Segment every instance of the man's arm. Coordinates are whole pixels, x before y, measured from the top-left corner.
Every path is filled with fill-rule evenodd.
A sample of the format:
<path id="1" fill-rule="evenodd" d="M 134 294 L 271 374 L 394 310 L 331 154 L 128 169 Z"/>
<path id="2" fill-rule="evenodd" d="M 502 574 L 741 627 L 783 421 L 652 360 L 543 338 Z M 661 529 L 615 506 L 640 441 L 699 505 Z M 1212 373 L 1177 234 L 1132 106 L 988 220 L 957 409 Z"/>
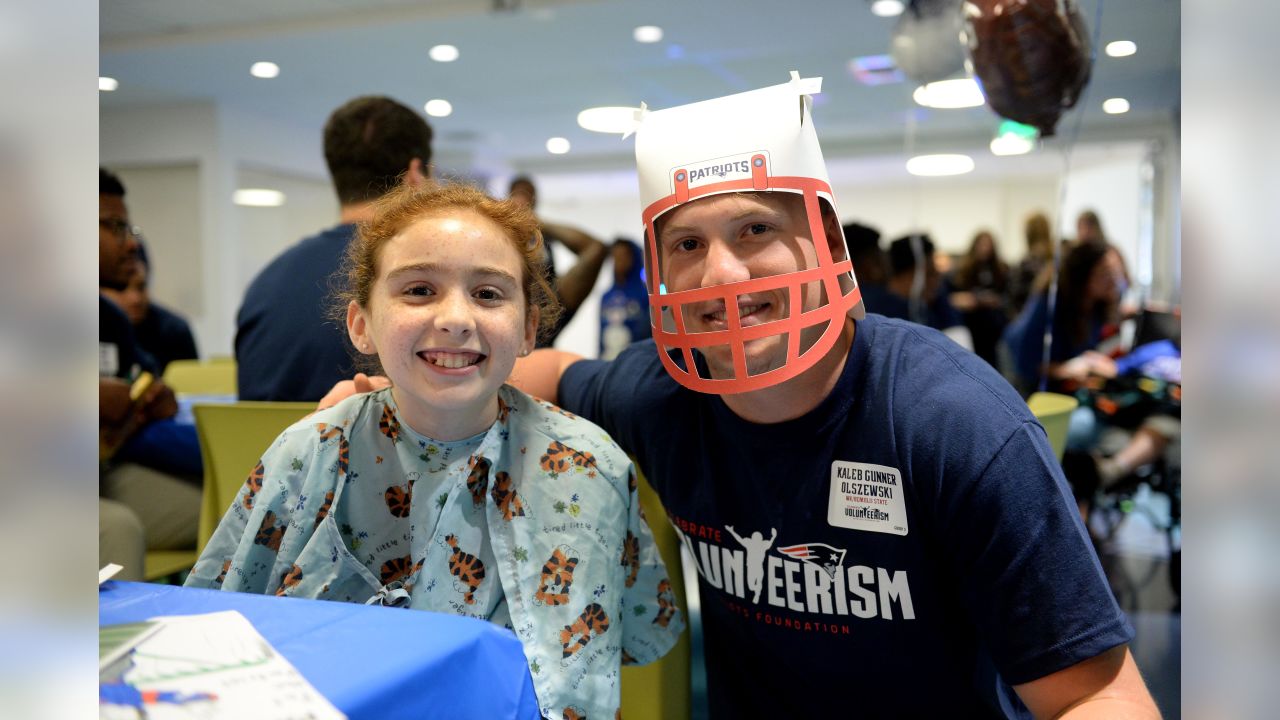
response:
<path id="1" fill-rule="evenodd" d="M 555 237 L 577 256 L 577 261 L 573 267 L 557 278 L 555 290 L 563 306 L 566 313 L 572 314 L 582 303 L 593 289 L 601 268 L 608 253 L 608 249 L 602 242 L 579 229 L 569 226 L 542 222 L 544 232 Z"/>
<path id="2" fill-rule="evenodd" d="M 585 358 L 576 354 L 549 348 L 532 351 L 530 355 L 518 359 L 508 382 L 528 394 L 554 403 L 558 403 L 558 387 L 560 379 L 569 366 Z"/>
<path id="3" fill-rule="evenodd" d="M 1127 645 L 1121 645 L 1092 658 L 1039 679 L 1013 686 L 1015 691 L 1037 719 L 1061 718 L 1070 720 L 1148 718 L 1159 718 L 1160 714 L 1143 681 Z"/>

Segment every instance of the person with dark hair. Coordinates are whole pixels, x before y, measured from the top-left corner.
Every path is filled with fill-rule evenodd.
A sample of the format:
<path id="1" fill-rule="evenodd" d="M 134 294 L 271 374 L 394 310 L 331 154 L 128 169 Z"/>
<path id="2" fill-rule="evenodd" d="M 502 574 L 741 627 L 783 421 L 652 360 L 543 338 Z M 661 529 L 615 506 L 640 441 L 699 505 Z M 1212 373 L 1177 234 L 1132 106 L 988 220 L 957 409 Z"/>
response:
<path id="1" fill-rule="evenodd" d="M 1122 258 L 1114 247 L 1104 242 L 1075 243 L 1065 255 L 1058 278 L 1057 293 L 1053 308 L 1052 337 L 1047 362 L 1044 356 L 1044 335 L 1049 323 L 1050 287 L 1044 279 L 1018 318 L 1006 328 L 1002 338 L 1011 355 L 1016 384 L 1025 394 L 1038 387 L 1044 378 L 1047 389 L 1056 390 L 1063 381 L 1079 382 L 1092 374 L 1114 374 L 1114 362 L 1107 356 L 1094 350 L 1101 340 L 1104 326 L 1117 320 L 1120 300 L 1127 287 L 1127 277 Z"/>
<path id="2" fill-rule="evenodd" d="M 633 342 L 651 337 L 651 322 L 649 316 L 648 290 L 643 278 L 643 252 L 640 246 L 633 241 L 625 238 L 617 238 L 611 247 L 613 265 L 614 285 L 602 295 L 600 316 L 600 359 L 611 359 Z"/>
<path id="3" fill-rule="evenodd" d="M 149 294 L 150 265 L 140 242 L 139 251 L 130 277 L 124 288 L 100 287 L 100 292 L 123 310 L 133 326 L 136 339 L 141 348 L 152 357 L 155 366 L 161 375 L 170 362 L 176 360 L 197 359 L 199 355 L 191 328 L 185 319 L 152 300 Z"/>
<path id="4" fill-rule="evenodd" d="M 888 283 L 889 269 L 889 262 L 886 254 L 879 244 L 881 233 L 874 228 L 855 222 L 850 222 L 842 226 L 849 249 L 850 259 L 858 272 L 859 283 L 864 289 L 869 286 L 883 286 Z"/>
<path id="5" fill-rule="evenodd" d="M 975 353 L 998 369 L 997 346 L 1002 332 L 1008 321 L 1007 311 L 1009 282 L 1009 268 L 998 256 L 994 235 L 988 229 L 976 233 L 969 248 L 951 279 L 952 291 L 949 298 L 952 304 L 961 314 L 973 340 Z"/>
<path id="6" fill-rule="evenodd" d="M 1080 213 L 1076 221 L 1077 233 L 1076 242 L 1080 243 L 1089 242 L 1107 242 L 1107 237 L 1098 214 L 1095 210 L 1087 209 Z"/>
<path id="7" fill-rule="evenodd" d="M 538 218 L 544 241 L 545 265 L 548 280 L 556 293 L 563 311 L 558 321 L 549 328 L 539 340 L 538 347 L 550 347 L 594 288 L 597 278 L 609 251 L 602 242 L 579 228 Z M 513 178 L 509 186 L 508 198 L 536 212 L 537 190 L 530 176 L 520 175 Z M 551 248 L 558 241 L 577 256 L 575 264 L 563 274 L 557 273 Z"/>
<path id="8" fill-rule="evenodd" d="M 173 423 L 178 407 L 173 391 L 164 384 L 151 356 L 139 346 L 129 319 L 115 304 L 100 294 L 99 349 L 100 512 L 105 542 L 100 551 L 100 563 L 113 562 L 126 566 L 121 578 L 142 580 L 144 569 L 136 548 L 155 550 L 179 550 L 194 548 L 201 497 L 198 445 L 193 426 Z M 118 290 L 125 288 L 138 261 L 139 243 L 124 200 L 126 188 L 117 176 L 100 167 L 99 239 L 100 243 L 99 287 Z M 143 543 L 124 540 L 140 526 L 144 534 Z M 164 439 L 159 448 L 151 441 Z"/>
<path id="9" fill-rule="evenodd" d="M 865 287 L 863 295 L 869 309 L 882 315 L 911 321 L 945 332 L 965 348 L 972 348 L 972 341 L 960 315 L 950 303 L 942 275 L 935 264 L 935 246 L 928 234 L 913 234 L 898 238 L 890 244 L 888 254 L 889 275 L 886 285 Z"/>
<path id="10" fill-rule="evenodd" d="M 334 274 L 359 222 L 369 218 L 373 201 L 401 183 L 417 186 L 430 176 L 432 129 L 416 111 L 388 97 L 364 96 L 351 100 L 332 112 L 324 128 L 324 154 L 340 206 L 339 224 L 293 245 L 263 268 L 249 286 L 237 316 L 235 346 L 239 398 L 246 400 L 316 401 L 335 383 L 352 374 L 354 350 L 341 327 L 329 321 L 324 313 L 335 286 Z"/>
<path id="11" fill-rule="evenodd" d="M 1010 290 L 1011 313 L 1020 313 L 1036 286 L 1052 268 L 1054 247 L 1049 219 L 1043 212 L 1037 212 L 1027 217 L 1024 226 L 1024 236 L 1027 248 L 1025 255 L 1012 276 Z"/>

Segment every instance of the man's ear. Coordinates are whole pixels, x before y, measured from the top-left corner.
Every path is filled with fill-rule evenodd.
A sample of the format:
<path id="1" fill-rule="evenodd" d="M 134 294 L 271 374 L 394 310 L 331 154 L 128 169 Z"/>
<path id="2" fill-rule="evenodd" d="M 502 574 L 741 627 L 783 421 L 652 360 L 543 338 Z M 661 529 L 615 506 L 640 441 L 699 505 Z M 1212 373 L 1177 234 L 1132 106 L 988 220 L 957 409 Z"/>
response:
<path id="1" fill-rule="evenodd" d="M 846 259 L 846 246 L 841 225 L 833 210 L 832 212 L 824 203 L 822 216 L 824 229 L 833 261 L 838 262 Z"/>
<path id="2" fill-rule="evenodd" d="M 354 300 L 349 302 L 347 314 L 347 328 L 349 337 L 354 346 L 360 353 L 368 355 L 377 353 L 377 349 L 369 329 L 369 323 L 364 310 Z"/>
<path id="3" fill-rule="evenodd" d="M 429 180 L 431 176 L 431 170 L 430 166 L 425 165 L 420 158 L 415 157 L 411 159 L 405 174 L 404 179 L 405 184 L 414 187 L 420 186 Z"/>

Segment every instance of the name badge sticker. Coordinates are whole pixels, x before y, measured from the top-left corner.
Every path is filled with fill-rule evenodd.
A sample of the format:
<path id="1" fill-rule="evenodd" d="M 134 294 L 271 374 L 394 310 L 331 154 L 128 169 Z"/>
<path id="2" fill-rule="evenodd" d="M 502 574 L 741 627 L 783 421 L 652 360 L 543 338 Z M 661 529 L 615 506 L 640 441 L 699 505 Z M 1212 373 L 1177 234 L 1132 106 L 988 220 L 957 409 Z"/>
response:
<path id="1" fill-rule="evenodd" d="M 829 526 L 906 536 L 909 531 L 903 496 L 901 473 L 896 468 L 868 463 L 860 463 L 836 460 L 832 465 L 828 512 L 827 518 Z"/>

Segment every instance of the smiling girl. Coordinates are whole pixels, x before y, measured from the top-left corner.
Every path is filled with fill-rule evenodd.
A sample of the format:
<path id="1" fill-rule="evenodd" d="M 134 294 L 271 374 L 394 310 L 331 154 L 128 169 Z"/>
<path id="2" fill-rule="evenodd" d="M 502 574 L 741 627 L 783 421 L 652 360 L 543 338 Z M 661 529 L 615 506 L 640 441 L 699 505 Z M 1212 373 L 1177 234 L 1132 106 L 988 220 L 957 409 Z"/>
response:
<path id="1" fill-rule="evenodd" d="M 628 458 L 597 426 L 505 385 L 517 358 L 533 349 L 539 326 L 548 324 L 556 309 L 539 264 L 541 238 L 533 214 L 516 204 L 493 200 L 471 187 L 400 188 L 379 201 L 374 219 L 361 228 L 348 250 L 345 319 L 354 346 L 392 381 L 390 388 L 351 397 L 288 428 L 267 450 L 219 526 L 186 583 L 192 586 L 433 610 L 480 618 L 513 629 L 523 644 L 544 716 L 560 717 L 566 708 L 595 717 L 612 717 L 619 704 L 618 665 L 656 660 L 673 646 L 683 625 L 662 562 L 639 507 L 634 470 Z"/>

